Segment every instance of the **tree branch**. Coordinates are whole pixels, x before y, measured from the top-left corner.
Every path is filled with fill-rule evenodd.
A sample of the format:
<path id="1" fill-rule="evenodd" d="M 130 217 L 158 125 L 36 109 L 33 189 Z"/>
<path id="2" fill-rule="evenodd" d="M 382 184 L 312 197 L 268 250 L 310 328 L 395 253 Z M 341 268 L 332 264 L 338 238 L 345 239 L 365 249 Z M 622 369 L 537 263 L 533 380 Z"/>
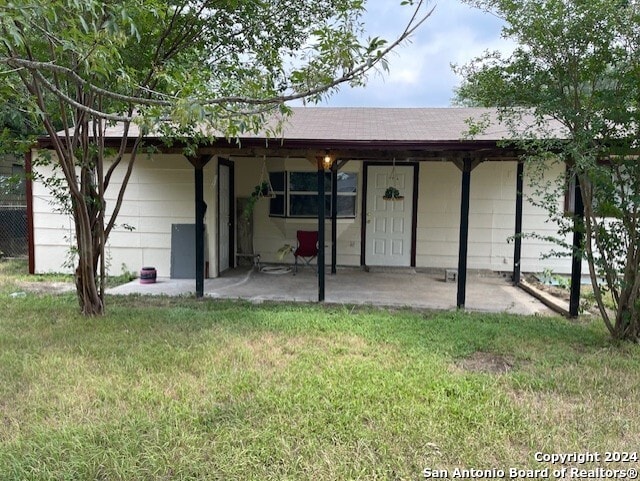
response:
<path id="1" fill-rule="evenodd" d="M 22 67 L 29 69 L 48 90 L 78 110 L 108 120 L 119 122 L 131 121 L 134 117 L 104 112 L 80 104 L 50 83 L 39 71 L 43 70 L 60 73 L 65 75 L 74 82 L 85 88 L 105 97 L 136 105 L 171 107 L 177 101 L 190 99 L 181 99 L 176 96 L 169 96 L 166 100 L 121 94 L 98 87 L 82 77 L 71 69 L 51 62 L 42 62 L 15 57 L 0 57 L 0 62 L 8 65 L 13 68 Z M 230 96 L 211 99 L 191 99 L 193 103 L 205 106 L 227 105 L 232 104 L 250 106 L 273 106 L 296 100 L 310 97 L 327 91 L 341 84 L 348 82 L 365 74 L 376 66 L 389 53 L 410 36 L 429 18 L 434 11 L 434 7 L 417 20 L 417 12 L 423 0 L 421 0 L 411 20 L 403 32 L 396 40 L 373 56 L 366 58 L 362 62 L 332 81 L 299 92 L 274 96 L 264 99 L 240 96 Z M 158 92 L 148 89 L 144 91 L 156 97 L 167 96 Z M 250 113 L 242 109 L 233 110 L 240 115 Z"/>
<path id="2" fill-rule="evenodd" d="M 133 170 L 134 163 L 137 155 L 138 148 L 142 140 L 142 136 L 140 133 L 135 141 L 131 151 L 129 161 L 127 165 L 127 169 L 118 193 L 115 206 L 105 230 L 105 237 L 107 239 L 114 225 L 123 201 L 126 188 Z"/>

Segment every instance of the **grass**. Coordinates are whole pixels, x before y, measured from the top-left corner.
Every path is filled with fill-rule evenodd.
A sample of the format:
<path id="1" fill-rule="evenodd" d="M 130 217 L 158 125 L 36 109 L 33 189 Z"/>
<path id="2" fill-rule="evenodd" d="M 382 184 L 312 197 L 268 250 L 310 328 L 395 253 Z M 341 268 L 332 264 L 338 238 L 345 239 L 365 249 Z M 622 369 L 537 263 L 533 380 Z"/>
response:
<path id="1" fill-rule="evenodd" d="M 640 396 L 640 345 L 612 345 L 599 323 L 574 323 L 556 318 L 280 304 L 253 305 L 241 302 L 140 297 L 108 298 L 108 315 L 97 320 L 79 317 L 74 295 L 28 294 L 20 299 L 11 297 L 20 274 L 5 262 L 0 262 L 0 480 L 183 480 L 220 479 L 277 480 L 420 479 L 423 469 L 556 467 L 533 461 L 534 452 L 633 451 L 640 445 L 640 418 L 636 404 Z M 506 369 L 493 371 L 493 360 Z"/>
<path id="2" fill-rule="evenodd" d="M 46 285 L 52 283 L 67 283 L 72 284 L 74 281 L 74 276 L 70 274 L 53 273 L 30 275 L 28 273 L 28 265 L 26 259 L 2 259 L 0 256 L 0 273 L 4 277 L 0 277 L 0 287 L 5 283 L 10 283 L 17 288 L 21 288 L 26 284 L 33 286 L 38 284 L 42 286 L 43 290 L 47 290 Z M 136 273 L 129 270 L 125 264 L 122 264 L 120 275 L 106 276 L 105 287 L 112 287 L 127 283 L 136 278 Z"/>

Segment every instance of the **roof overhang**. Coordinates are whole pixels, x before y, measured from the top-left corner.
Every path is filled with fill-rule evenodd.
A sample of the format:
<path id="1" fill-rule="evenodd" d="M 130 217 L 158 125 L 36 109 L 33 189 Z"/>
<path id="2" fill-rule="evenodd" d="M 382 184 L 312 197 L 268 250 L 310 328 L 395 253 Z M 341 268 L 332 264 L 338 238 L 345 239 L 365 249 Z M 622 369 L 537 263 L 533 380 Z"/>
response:
<path id="1" fill-rule="evenodd" d="M 247 156 L 257 154 L 271 156 L 309 156 L 331 150 L 334 154 L 355 159 L 367 159 L 412 158 L 418 160 L 429 160 L 435 158 L 451 158 L 472 157 L 484 159 L 512 159 L 520 155 L 514 145 L 506 143 L 510 130 L 501 123 L 494 110 L 469 108 L 333 108 L 315 107 L 311 108 L 293 108 L 292 113 L 283 124 L 280 136 L 276 138 L 265 133 L 245 134 L 237 138 L 214 137 L 200 145 L 199 151 L 210 155 Z M 106 129 L 105 142 L 107 147 L 120 149 L 122 142 L 126 143 L 126 149 L 131 149 L 139 132 L 137 124 L 132 124 L 126 129 L 124 124 L 116 124 Z M 176 141 L 166 143 L 158 134 L 145 137 L 144 143 L 162 152 L 182 153 L 187 144 Z M 487 129 L 472 138 L 468 137 L 470 126 L 473 120 L 490 118 Z M 52 138 L 39 138 L 38 148 L 47 149 L 53 147 Z M 122 138 L 126 130 L 129 136 L 126 140 Z M 58 137 L 64 141 L 65 137 L 61 132 Z"/>
<path id="2" fill-rule="evenodd" d="M 339 139 L 286 139 L 250 137 L 231 139 L 219 138 L 199 148 L 199 152 L 206 154 L 228 156 L 296 156 L 303 157 L 328 150 L 340 157 L 354 159 L 366 159 L 370 160 L 396 158 L 407 158 L 413 160 L 426 160 L 469 157 L 498 160 L 511 160 L 517 158 L 522 153 L 514 146 L 505 145 L 504 141 L 488 140 L 399 141 L 379 140 L 358 141 Z M 144 145 L 151 146 L 163 153 L 182 154 L 187 144 L 182 142 L 175 142 L 168 146 L 161 138 L 149 137 L 144 140 Z M 40 137 L 37 143 L 37 149 L 53 149 L 53 142 L 50 137 Z M 123 138 L 105 138 L 105 147 L 119 149 Z M 134 146 L 134 138 L 128 138 L 126 150 L 130 150 Z"/>

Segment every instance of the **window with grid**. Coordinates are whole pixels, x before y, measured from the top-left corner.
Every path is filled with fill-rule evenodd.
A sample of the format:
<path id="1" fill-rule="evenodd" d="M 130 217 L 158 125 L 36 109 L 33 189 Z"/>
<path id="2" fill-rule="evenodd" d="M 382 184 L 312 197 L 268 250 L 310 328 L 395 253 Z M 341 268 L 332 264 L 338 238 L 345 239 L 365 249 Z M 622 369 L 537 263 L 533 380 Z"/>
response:
<path id="1" fill-rule="evenodd" d="M 270 172 L 270 178 L 275 195 L 270 204 L 270 215 L 275 217 L 308 218 L 317 217 L 318 207 L 317 172 Z M 339 172 L 337 176 L 337 201 L 336 206 L 338 218 L 354 218 L 356 214 L 357 184 L 357 173 Z M 325 214 L 327 218 L 333 216 L 333 208 L 331 196 L 332 178 L 330 173 L 325 173 Z"/>

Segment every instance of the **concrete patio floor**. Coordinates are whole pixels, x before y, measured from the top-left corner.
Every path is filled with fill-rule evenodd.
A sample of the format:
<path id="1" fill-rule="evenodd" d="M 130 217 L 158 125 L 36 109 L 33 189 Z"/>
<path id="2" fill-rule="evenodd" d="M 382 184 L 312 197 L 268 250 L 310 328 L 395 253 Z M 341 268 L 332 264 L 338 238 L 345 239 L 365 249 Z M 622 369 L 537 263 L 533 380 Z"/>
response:
<path id="1" fill-rule="evenodd" d="M 417 272 L 413 270 L 368 272 L 357 268 L 339 268 L 334 276 L 327 272 L 325 284 L 325 299 L 326 303 L 405 307 L 445 310 L 456 309 L 457 282 L 444 282 L 444 271 Z M 300 269 L 295 277 L 292 272 L 276 274 L 245 268 L 231 269 L 216 279 L 205 279 L 204 296 L 213 298 L 244 299 L 254 302 L 281 301 L 316 302 L 318 297 L 317 277 L 314 268 Z M 553 315 L 554 313 L 540 301 L 495 273 L 470 271 L 467 278 L 466 310 L 488 312 L 505 312 L 532 315 Z M 155 284 L 140 284 L 139 279 L 107 290 L 107 294 L 120 295 L 134 294 L 175 296 L 194 294 L 196 280 L 159 278 Z"/>

